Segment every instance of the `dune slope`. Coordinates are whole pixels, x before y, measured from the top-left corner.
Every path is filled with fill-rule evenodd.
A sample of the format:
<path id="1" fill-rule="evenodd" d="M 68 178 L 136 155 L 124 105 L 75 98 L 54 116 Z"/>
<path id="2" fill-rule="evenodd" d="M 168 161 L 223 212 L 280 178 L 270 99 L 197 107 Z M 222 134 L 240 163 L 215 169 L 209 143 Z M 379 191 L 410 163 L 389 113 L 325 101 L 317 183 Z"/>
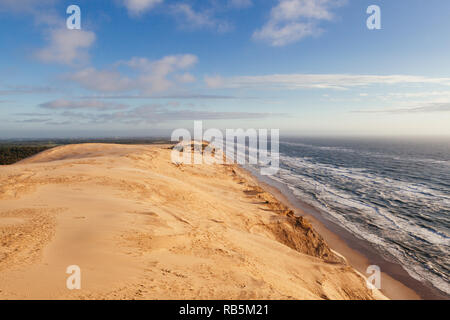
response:
<path id="1" fill-rule="evenodd" d="M 294 216 L 292 212 L 259 187 L 257 182 L 243 170 L 235 166 L 217 165 L 176 165 L 171 162 L 169 146 L 130 146 L 106 144 L 82 144 L 55 148 L 11 166 L 0 166 L 0 298 L 37 299 L 367 299 L 384 298 L 379 292 L 367 289 L 363 278 L 332 251 L 305 219 Z M 68 290 L 66 268 L 75 264 L 81 268 L 81 290 Z"/>

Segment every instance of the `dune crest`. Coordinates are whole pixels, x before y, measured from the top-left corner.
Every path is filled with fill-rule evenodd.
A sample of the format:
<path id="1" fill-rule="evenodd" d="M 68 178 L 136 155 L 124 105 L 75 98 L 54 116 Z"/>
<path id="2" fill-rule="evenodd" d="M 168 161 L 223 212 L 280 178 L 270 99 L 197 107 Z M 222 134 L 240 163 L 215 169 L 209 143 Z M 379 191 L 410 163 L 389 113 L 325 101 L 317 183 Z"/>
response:
<path id="1" fill-rule="evenodd" d="M 368 290 L 363 277 L 346 264 L 345 260 L 331 250 L 322 238 L 304 218 L 295 216 L 293 212 L 260 187 L 248 173 L 234 165 L 176 165 L 171 162 L 170 146 L 139 146 L 104 144 L 85 144 L 64 146 L 48 150 L 14 165 L 0 167 L 0 298 L 75 299 L 380 299 L 385 298 L 377 291 Z M 77 264 L 81 269 L 82 290 L 67 290 L 66 285 L 66 267 Z"/>

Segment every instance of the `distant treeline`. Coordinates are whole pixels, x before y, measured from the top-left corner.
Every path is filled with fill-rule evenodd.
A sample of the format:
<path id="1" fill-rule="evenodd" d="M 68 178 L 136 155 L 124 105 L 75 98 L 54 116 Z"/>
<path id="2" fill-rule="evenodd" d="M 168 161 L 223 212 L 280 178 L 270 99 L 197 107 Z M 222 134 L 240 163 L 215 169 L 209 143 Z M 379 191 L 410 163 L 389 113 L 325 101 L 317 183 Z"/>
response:
<path id="1" fill-rule="evenodd" d="M 49 146 L 22 146 L 24 145 L 10 146 L 8 145 L 4 146 L 0 145 L 0 165 L 7 165 L 12 164 L 29 157 L 46 150 L 52 148 Z"/>

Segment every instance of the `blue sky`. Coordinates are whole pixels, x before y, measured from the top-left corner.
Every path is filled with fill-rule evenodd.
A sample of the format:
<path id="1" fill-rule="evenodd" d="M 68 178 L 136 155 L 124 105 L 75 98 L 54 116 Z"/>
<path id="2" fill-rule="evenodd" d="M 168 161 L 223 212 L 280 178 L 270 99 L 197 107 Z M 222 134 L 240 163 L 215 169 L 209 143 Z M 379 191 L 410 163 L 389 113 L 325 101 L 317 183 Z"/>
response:
<path id="1" fill-rule="evenodd" d="M 204 120 L 205 127 L 226 128 L 278 128 L 282 134 L 314 135 L 450 135 L 450 58 L 449 21 L 450 2 L 442 0 L 404 0 L 390 1 L 370 0 L 76 0 L 67 1 L 45 0 L 0 0 L 0 138 L 28 137 L 107 136 L 143 136 L 170 133 L 174 128 L 193 127 L 193 120 Z M 81 8 L 81 30 L 68 30 L 66 26 L 66 9 L 73 3 Z M 381 10 L 381 30 L 368 30 L 366 8 L 377 4 Z"/>

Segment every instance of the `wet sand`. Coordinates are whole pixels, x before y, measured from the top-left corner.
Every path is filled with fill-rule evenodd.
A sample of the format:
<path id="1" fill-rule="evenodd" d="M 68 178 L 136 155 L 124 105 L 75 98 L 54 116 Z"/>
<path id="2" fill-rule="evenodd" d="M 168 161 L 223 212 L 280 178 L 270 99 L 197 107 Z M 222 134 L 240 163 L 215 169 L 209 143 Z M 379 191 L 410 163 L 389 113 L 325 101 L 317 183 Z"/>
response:
<path id="1" fill-rule="evenodd" d="M 334 223 L 326 219 L 320 211 L 310 205 L 303 202 L 297 198 L 289 188 L 281 183 L 260 175 L 254 169 L 245 168 L 259 180 L 261 187 L 272 193 L 277 199 L 294 210 L 296 214 L 306 217 L 329 245 L 334 250 L 345 256 L 348 262 L 358 271 L 366 276 L 370 276 L 366 272 L 368 266 L 372 265 L 376 265 L 380 267 L 382 275 L 381 280 L 381 292 L 391 299 L 398 300 L 441 299 L 449 299 L 433 287 L 428 286 L 413 278 L 398 264 L 387 261 L 377 253 L 370 243 L 357 238 L 345 229 Z"/>

